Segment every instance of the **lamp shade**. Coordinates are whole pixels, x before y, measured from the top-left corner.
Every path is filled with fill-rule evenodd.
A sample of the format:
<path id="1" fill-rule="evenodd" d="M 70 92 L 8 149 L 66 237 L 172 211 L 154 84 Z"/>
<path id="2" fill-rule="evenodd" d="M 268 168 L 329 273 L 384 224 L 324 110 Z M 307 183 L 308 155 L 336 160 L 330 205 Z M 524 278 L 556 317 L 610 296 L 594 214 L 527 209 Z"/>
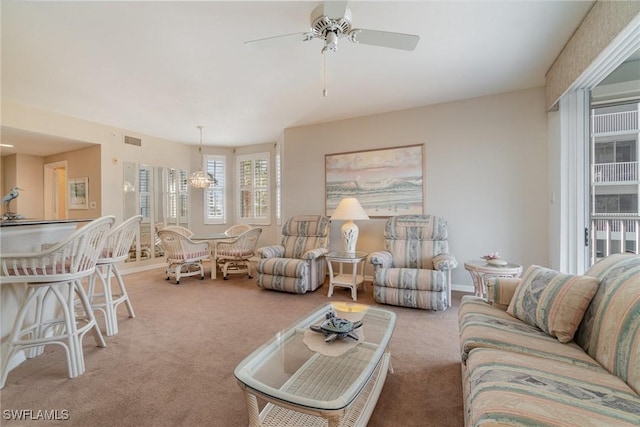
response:
<path id="1" fill-rule="evenodd" d="M 368 220 L 369 218 L 367 214 L 357 199 L 352 197 L 348 197 L 342 199 L 331 217 L 331 220 Z"/>

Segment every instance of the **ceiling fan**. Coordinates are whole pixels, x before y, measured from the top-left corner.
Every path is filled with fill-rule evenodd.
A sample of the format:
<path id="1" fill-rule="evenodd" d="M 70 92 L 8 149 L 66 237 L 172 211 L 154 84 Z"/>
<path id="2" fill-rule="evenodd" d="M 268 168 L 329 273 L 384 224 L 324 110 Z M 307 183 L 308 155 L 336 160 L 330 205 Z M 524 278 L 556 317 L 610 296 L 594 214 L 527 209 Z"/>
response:
<path id="1" fill-rule="evenodd" d="M 353 43 L 371 45 L 410 51 L 414 50 L 419 40 L 419 35 L 407 34 L 374 30 L 352 28 L 351 21 L 352 16 L 351 11 L 347 6 L 348 1 L 326 0 L 322 4 L 316 7 L 310 14 L 311 31 L 277 36 L 244 42 L 245 46 L 249 48 L 256 48 L 269 47 L 288 42 L 307 41 L 314 39 L 322 39 L 324 43 L 321 53 L 337 50 L 339 38 L 346 38 Z"/>

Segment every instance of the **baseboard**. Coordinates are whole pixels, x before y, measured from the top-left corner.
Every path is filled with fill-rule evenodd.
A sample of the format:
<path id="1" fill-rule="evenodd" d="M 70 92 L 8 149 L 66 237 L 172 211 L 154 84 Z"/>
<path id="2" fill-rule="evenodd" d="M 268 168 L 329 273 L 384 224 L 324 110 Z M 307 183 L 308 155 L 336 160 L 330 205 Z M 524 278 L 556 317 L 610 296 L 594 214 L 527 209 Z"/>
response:
<path id="1" fill-rule="evenodd" d="M 163 264 L 153 264 L 126 269 L 121 269 L 120 271 L 122 275 L 133 273 L 142 272 L 161 268 L 165 268 L 166 264 L 162 263 Z M 455 291 L 474 294 L 475 290 L 473 285 L 468 285 L 452 284 L 452 291 Z M 365 275 L 365 281 L 372 284 L 373 276 L 372 276 Z"/>
<path id="2" fill-rule="evenodd" d="M 473 285 L 466 285 L 452 284 L 451 289 L 454 291 L 456 291 L 468 293 L 475 293 L 475 289 Z"/>

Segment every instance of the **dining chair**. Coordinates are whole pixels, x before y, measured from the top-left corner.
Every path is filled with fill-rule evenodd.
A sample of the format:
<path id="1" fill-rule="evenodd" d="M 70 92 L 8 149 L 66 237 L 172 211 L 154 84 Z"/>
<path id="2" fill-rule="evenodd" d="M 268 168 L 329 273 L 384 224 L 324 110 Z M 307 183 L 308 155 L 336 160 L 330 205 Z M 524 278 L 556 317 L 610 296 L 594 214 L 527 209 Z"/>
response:
<path id="1" fill-rule="evenodd" d="M 189 238 L 193 236 L 194 234 L 191 230 L 185 227 L 176 225 L 169 225 L 158 229 L 158 231 L 161 230 L 170 230 L 175 231 Z"/>
<path id="2" fill-rule="evenodd" d="M 166 280 L 170 280 L 171 276 L 176 278 L 176 284 L 179 284 L 181 277 L 185 277 L 199 275 L 204 279 L 204 270 L 202 261 L 209 259 L 211 255 L 209 242 L 205 241 L 200 242 L 196 242 L 176 231 L 161 229 L 158 233 L 166 258 L 167 265 L 166 270 Z"/>
<path id="3" fill-rule="evenodd" d="M 232 237 L 237 236 L 251 229 L 252 227 L 251 225 L 247 224 L 236 224 L 226 229 L 224 233 Z"/>
<path id="4" fill-rule="evenodd" d="M 228 240 L 222 240 L 215 243 L 212 268 L 220 267 L 224 281 L 228 279 L 228 274 L 238 274 L 247 273 L 249 278 L 253 277 L 252 271 L 253 267 L 251 259 L 255 256 L 255 252 L 259 238 L 262 232 L 262 228 L 252 228 L 233 238 Z"/>

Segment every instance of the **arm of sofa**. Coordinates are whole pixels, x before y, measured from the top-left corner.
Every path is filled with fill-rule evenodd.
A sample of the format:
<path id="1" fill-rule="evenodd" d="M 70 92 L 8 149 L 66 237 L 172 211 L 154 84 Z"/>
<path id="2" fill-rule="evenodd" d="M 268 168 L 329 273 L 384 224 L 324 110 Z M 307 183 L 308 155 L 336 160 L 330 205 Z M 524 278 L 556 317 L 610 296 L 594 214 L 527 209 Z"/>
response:
<path id="1" fill-rule="evenodd" d="M 273 245 L 271 246 L 267 246 L 259 248 L 255 251 L 257 252 L 261 258 L 266 258 L 283 257 L 285 249 L 282 245 Z"/>
<path id="2" fill-rule="evenodd" d="M 369 256 L 369 262 L 374 265 L 375 268 L 388 268 L 392 267 L 393 263 L 393 258 L 391 253 L 387 251 L 378 251 L 372 252 Z"/>
<path id="3" fill-rule="evenodd" d="M 505 311 L 509 305 L 517 287 L 520 283 L 521 279 L 517 278 L 492 277 L 486 280 L 488 302 L 492 305 Z"/>
<path id="4" fill-rule="evenodd" d="M 447 253 L 443 253 L 434 257 L 433 259 L 434 269 L 441 271 L 448 271 L 453 269 L 457 267 L 458 265 L 457 259 L 452 255 Z"/>
<path id="5" fill-rule="evenodd" d="M 329 251 L 325 248 L 315 248 L 317 249 L 313 249 L 306 252 L 302 255 L 301 259 L 306 260 L 310 260 L 318 258 L 322 256 L 328 252 Z"/>

